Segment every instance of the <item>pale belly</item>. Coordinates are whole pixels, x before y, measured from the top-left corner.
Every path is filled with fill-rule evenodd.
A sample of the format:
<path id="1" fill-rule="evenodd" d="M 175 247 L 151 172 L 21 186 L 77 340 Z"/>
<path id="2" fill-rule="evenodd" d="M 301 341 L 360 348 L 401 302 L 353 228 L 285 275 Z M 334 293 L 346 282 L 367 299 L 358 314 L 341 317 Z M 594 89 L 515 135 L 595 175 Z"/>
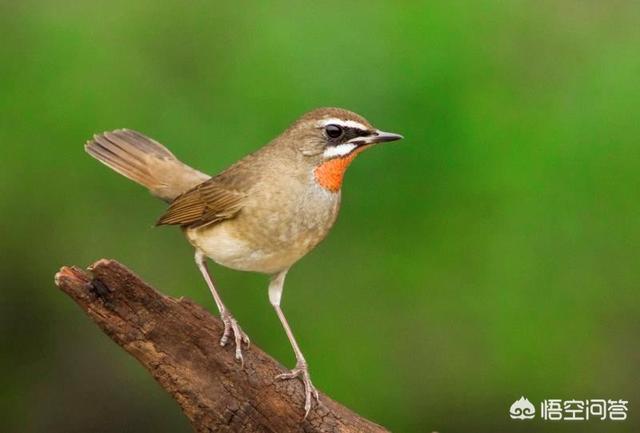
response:
<path id="1" fill-rule="evenodd" d="M 339 204 L 339 195 L 325 202 L 314 200 L 314 206 L 298 206 L 294 209 L 262 210 L 255 212 L 248 210 L 236 218 L 206 227 L 185 230 L 185 234 L 192 245 L 220 265 L 237 270 L 273 274 L 287 269 L 312 249 L 324 238 L 335 221 Z"/>
<path id="2" fill-rule="evenodd" d="M 188 229 L 185 234 L 192 245 L 220 265 L 236 270 L 258 272 L 272 274 L 288 268 L 315 246 L 305 242 L 298 242 L 290 244 L 288 248 L 272 248 L 267 245 L 259 246 L 240 236 L 226 223 L 222 223 L 209 228 L 197 229 Z"/>

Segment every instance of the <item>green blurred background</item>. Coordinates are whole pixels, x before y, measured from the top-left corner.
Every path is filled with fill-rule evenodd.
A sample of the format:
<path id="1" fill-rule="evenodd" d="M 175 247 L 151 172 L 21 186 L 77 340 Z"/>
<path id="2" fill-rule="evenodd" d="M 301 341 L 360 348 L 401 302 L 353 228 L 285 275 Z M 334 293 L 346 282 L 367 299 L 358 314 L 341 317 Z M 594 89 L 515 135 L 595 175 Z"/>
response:
<path id="1" fill-rule="evenodd" d="M 190 297 L 214 311 L 214 305 L 179 230 L 151 227 L 165 206 L 136 185 L 97 163 L 83 152 L 82 145 L 93 133 L 123 127 L 138 129 L 168 145 L 182 160 L 213 174 L 271 139 L 303 112 L 319 106 L 341 106 L 359 112 L 381 128 L 404 134 L 404 142 L 381 146 L 360 157 L 347 174 L 341 215 L 329 238 L 290 271 L 283 305 L 310 363 L 315 384 L 330 396 L 397 432 L 540 431 L 639 431 L 640 233 L 640 3 L 631 1 L 297 2 L 119 1 L 103 2 L 40 1 L 0 2 L 0 331 L 0 432 L 183 432 L 190 431 L 177 406 L 138 364 L 110 341 L 53 284 L 53 274 L 65 263 L 85 266 L 102 257 L 118 259 L 169 295 Z M 265 277 L 213 267 L 222 295 L 254 342 L 292 367 L 293 355 L 267 298 Z M 628 422 L 515 422 L 507 417 L 510 404 L 523 394 L 531 400 L 605 398 L 630 400 Z"/>

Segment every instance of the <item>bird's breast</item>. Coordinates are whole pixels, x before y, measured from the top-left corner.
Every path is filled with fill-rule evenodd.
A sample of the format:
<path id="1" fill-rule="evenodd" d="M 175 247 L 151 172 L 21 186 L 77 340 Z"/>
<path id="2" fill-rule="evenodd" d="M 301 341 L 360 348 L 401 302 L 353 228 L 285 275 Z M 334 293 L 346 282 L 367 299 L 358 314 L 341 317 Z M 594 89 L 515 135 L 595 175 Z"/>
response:
<path id="1" fill-rule="evenodd" d="M 245 205 L 235 218 L 211 226 L 186 230 L 187 237 L 193 245 L 219 264 L 233 269 L 267 273 L 274 273 L 287 268 L 297 261 L 324 239 L 335 221 L 338 213 L 340 201 L 340 191 L 332 192 L 314 184 L 290 185 L 284 188 L 266 188 L 254 190 L 249 196 Z"/>

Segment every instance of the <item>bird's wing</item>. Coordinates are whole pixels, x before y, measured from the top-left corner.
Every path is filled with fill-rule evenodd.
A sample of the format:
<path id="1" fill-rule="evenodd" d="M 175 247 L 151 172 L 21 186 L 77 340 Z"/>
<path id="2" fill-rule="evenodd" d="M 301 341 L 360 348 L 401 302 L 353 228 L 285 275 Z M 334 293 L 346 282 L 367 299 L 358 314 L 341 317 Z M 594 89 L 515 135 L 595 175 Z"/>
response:
<path id="1" fill-rule="evenodd" d="M 241 210 L 246 193 L 232 187 L 224 182 L 224 177 L 216 176 L 200 184 L 176 198 L 170 205 L 167 211 L 158 220 L 157 225 L 179 225 L 193 227 L 208 225 L 232 218 Z"/>

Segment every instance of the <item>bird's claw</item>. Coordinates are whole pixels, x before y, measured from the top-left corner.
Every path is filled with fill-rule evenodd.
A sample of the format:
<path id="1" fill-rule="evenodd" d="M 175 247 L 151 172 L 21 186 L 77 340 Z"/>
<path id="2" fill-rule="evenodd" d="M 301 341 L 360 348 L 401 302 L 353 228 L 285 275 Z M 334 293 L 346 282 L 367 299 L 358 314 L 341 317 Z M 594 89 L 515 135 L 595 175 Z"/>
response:
<path id="1" fill-rule="evenodd" d="M 319 404 L 319 393 L 312 383 L 310 377 L 306 363 L 301 363 L 299 362 L 294 369 L 287 373 L 283 373 L 276 376 L 276 380 L 287 380 L 296 378 L 300 378 L 304 386 L 305 400 L 305 406 L 304 404 L 305 414 L 304 419 L 306 419 L 311 409 L 311 396 L 315 398 L 317 404 Z"/>
<path id="2" fill-rule="evenodd" d="M 228 343 L 232 334 L 235 344 L 235 358 L 240 361 L 243 366 L 244 362 L 242 354 L 242 343 L 244 343 L 248 348 L 250 344 L 250 340 L 246 333 L 242 330 L 233 316 L 226 310 L 221 314 L 221 318 L 224 324 L 224 331 L 219 344 L 224 347 Z"/>

